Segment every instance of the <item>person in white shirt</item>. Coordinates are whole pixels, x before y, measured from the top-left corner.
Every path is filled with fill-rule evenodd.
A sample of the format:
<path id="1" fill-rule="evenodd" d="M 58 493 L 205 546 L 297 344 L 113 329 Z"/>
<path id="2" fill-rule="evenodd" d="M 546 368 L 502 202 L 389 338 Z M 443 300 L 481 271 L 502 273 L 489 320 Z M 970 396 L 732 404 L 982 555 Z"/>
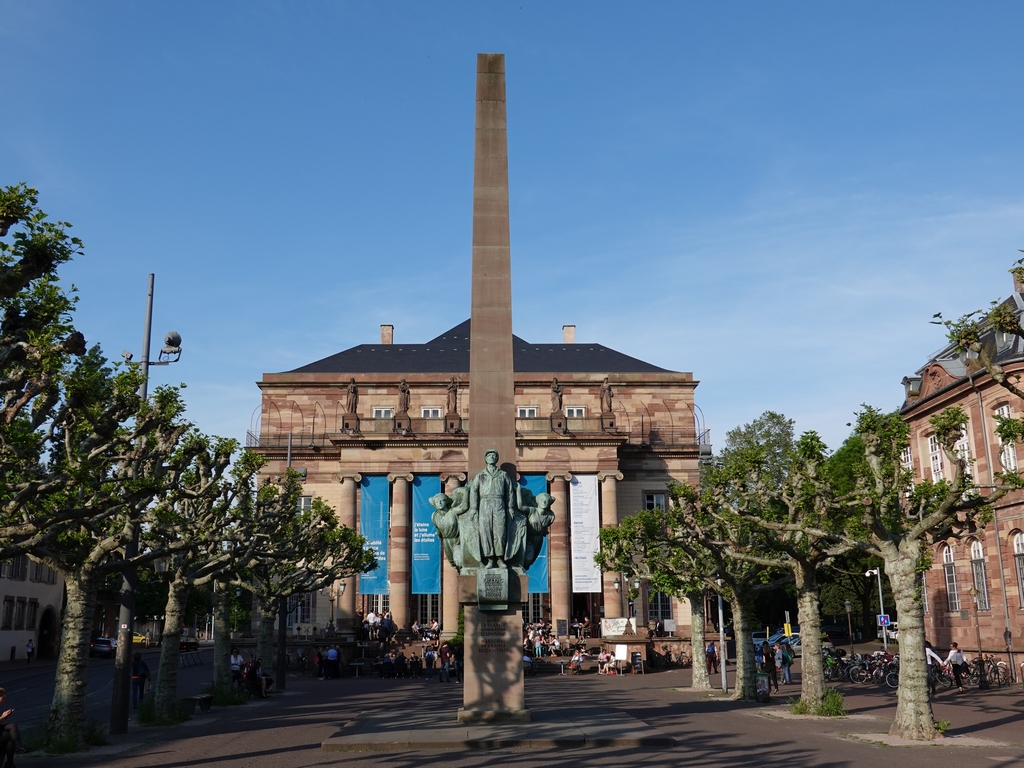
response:
<path id="1" fill-rule="evenodd" d="M 953 642 L 947 657 L 945 663 L 950 665 L 953 673 L 955 682 L 959 692 L 963 692 L 962 679 L 961 677 L 965 661 L 963 652 L 958 647 L 957 643 Z"/>
<path id="2" fill-rule="evenodd" d="M 236 647 L 231 649 L 230 666 L 233 680 L 237 681 L 241 681 L 242 677 L 242 668 L 244 664 L 244 659 L 240 653 L 239 649 Z"/>

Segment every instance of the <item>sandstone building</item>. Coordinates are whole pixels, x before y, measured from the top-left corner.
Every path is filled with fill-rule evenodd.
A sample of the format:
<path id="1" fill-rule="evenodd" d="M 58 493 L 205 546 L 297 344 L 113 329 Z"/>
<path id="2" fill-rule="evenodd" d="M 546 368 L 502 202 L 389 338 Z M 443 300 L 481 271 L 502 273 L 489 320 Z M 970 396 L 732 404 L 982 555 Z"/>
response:
<path id="1" fill-rule="evenodd" d="M 356 611 L 390 610 L 402 627 L 437 618 L 447 633 L 456 629 L 455 571 L 442 558 L 425 499 L 444 488 L 448 492 L 467 481 L 469 436 L 473 430 L 473 382 L 469 380 L 469 320 L 422 344 L 394 344 L 392 326 L 382 326 L 380 343 L 360 345 L 288 372 L 263 374 L 260 424 L 249 435 L 249 445 L 269 457 L 268 476 L 281 475 L 288 462 L 304 474 L 308 497 L 321 496 L 337 510 L 341 522 L 378 541 L 378 572 L 349 580 L 345 588 L 310 595 L 291 617 L 294 624 L 348 629 Z M 620 515 L 665 503 L 665 486 L 672 481 L 696 482 L 702 445 L 707 442 L 694 401 L 695 382 L 691 373 L 668 371 L 596 343 L 575 343 L 574 326 L 565 326 L 561 344 L 537 344 L 513 337 L 516 468 L 521 482 L 535 492 L 548 491 L 554 496 L 555 523 L 548 538 L 547 553 L 530 571 L 529 617 L 567 622 L 586 613 L 592 622 L 629 615 L 619 574 L 598 574 L 592 562 L 593 536 L 582 519 L 586 514 L 603 526 L 616 525 Z M 640 620 L 671 619 L 688 635 L 688 605 L 645 589 L 635 608 Z M 610 412 L 602 413 L 602 385 L 611 386 Z"/>
<path id="2" fill-rule="evenodd" d="M 975 615 L 985 651 L 1001 651 L 1024 635 L 1024 496 L 1014 491 L 995 505 L 995 520 L 965 539 L 943 541 L 934 548 L 931 567 L 924 575 L 925 634 L 940 648 L 955 640 L 965 649 L 977 648 Z M 946 347 L 912 376 L 904 378 L 905 401 L 901 411 L 911 427 L 911 443 L 902 460 L 917 478 L 951 479 L 947 458 L 930 431 L 929 418 L 948 407 L 958 405 L 968 414 L 970 421 L 957 448 L 973 459 L 972 471 L 975 483 L 982 486 L 995 483 L 994 473 L 1018 469 L 1021 456 L 1018 445 L 1002 444 L 996 434 L 996 416 L 1024 416 L 1024 403 L 993 381 L 977 361 Z M 1024 373 L 1024 339 L 991 331 L 984 340 L 993 346 L 1008 376 Z M 1019 316 L 1024 310 L 1024 286 L 1014 283 L 1014 293 L 1006 300 Z"/>

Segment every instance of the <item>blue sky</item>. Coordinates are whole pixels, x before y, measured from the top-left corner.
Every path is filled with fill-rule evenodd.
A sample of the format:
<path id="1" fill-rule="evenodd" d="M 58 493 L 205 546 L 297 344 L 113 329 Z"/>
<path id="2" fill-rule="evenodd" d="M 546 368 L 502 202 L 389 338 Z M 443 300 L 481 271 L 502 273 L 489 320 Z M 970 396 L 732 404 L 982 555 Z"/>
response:
<path id="1" fill-rule="evenodd" d="M 1021 3 L 619 3 L 63 2 L 0 0 L 0 42 L 6 75 L 0 122 L 0 183 L 30 182 L 50 215 L 73 222 L 88 250 L 63 274 L 81 290 L 79 326 L 114 358 L 124 348 L 140 353 L 147 273 L 157 273 L 154 336 L 178 329 L 185 351 L 178 365 L 154 371 L 153 383 L 186 382 L 191 417 L 206 431 L 243 438 L 258 400 L 261 373 L 287 370 L 379 336 L 380 323 L 394 323 L 396 342 L 423 342 L 468 317 L 475 55 L 485 51 L 506 53 L 507 70 L 515 333 L 533 342 L 560 342 L 562 324 L 576 323 L 578 341 L 599 342 L 701 380 L 696 396 L 715 438 L 773 408 L 838 446 L 859 403 L 895 408 L 902 401 L 900 381 L 944 342 L 931 314 L 957 315 L 1010 292 L 1008 269 L 1024 247 L 1024 103 L 1018 38 L 1024 19 Z"/>

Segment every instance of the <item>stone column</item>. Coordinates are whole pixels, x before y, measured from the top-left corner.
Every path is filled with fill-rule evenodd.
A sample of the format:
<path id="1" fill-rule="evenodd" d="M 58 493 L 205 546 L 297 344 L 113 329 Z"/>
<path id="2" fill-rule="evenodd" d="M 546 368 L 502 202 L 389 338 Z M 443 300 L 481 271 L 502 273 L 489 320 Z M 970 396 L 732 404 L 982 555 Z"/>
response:
<path id="1" fill-rule="evenodd" d="M 341 493 L 338 514 L 339 524 L 357 530 L 357 489 L 361 479 L 360 474 L 340 475 Z M 358 592 L 358 575 L 345 580 L 347 584 L 345 593 L 339 596 L 336 609 L 335 622 L 336 628 L 340 631 L 346 630 L 359 631 L 355 626 L 356 603 Z"/>
<path id="2" fill-rule="evenodd" d="M 617 527 L 619 520 L 617 506 L 617 482 L 624 478 L 621 472 L 606 472 L 598 474 L 601 490 L 601 527 Z M 621 582 L 619 591 L 615 589 L 614 583 L 621 575 L 616 572 L 603 572 L 603 584 L 604 618 L 619 618 L 623 616 Z"/>
<path id="3" fill-rule="evenodd" d="M 446 640 L 454 637 L 458 630 L 459 600 L 458 571 L 449 563 L 442 550 L 442 575 L 441 618 L 442 632 L 441 637 Z M 460 481 L 465 481 L 465 475 L 460 474 L 456 475 L 448 475 L 445 479 L 444 492 L 450 496 L 456 488 L 460 486 Z"/>
<path id="4" fill-rule="evenodd" d="M 389 474 L 388 478 L 393 484 L 388 560 L 389 604 L 392 617 L 399 630 L 405 630 L 411 625 L 410 614 L 410 578 L 411 564 L 410 543 L 411 521 L 410 484 L 413 479 L 412 474 Z"/>
<path id="5" fill-rule="evenodd" d="M 549 574 L 552 612 L 551 621 L 557 632 L 557 620 L 562 619 L 569 623 L 571 618 L 572 587 L 571 582 L 571 553 L 569 549 L 569 524 L 567 510 L 567 481 L 571 478 L 570 474 L 548 474 L 553 501 L 551 509 L 556 518 L 549 531 Z"/>

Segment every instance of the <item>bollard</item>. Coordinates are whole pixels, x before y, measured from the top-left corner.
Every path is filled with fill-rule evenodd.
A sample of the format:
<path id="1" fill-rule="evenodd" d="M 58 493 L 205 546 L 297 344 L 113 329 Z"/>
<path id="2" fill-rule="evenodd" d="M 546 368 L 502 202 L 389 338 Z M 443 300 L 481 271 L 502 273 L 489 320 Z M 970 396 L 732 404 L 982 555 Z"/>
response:
<path id="1" fill-rule="evenodd" d="M 16 658 L 16 653 L 17 647 L 12 645 L 10 655 L 10 661 L 14 661 Z"/>

